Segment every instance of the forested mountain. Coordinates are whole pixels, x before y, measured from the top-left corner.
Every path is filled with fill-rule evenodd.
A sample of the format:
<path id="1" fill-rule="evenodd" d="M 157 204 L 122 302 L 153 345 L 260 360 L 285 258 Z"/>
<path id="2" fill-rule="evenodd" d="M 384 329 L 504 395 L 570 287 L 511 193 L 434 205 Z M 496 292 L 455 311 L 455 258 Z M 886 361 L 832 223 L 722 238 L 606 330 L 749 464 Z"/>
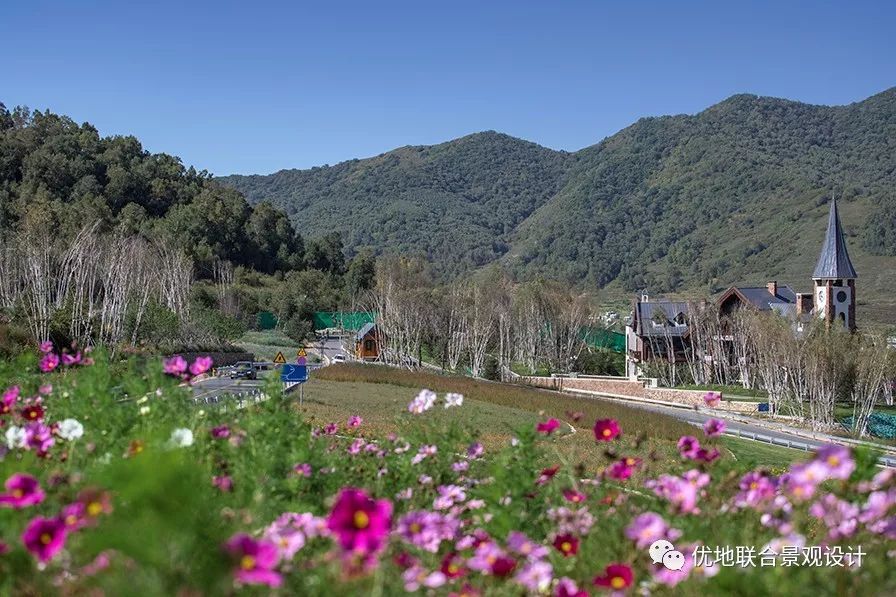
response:
<path id="1" fill-rule="evenodd" d="M 266 200 L 284 209 L 306 236 L 334 230 L 342 233 L 349 248 L 370 247 L 379 252 L 400 251 L 426 254 L 447 275 L 499 261 L 520 277 L 541 275 L 591 287 L 650 288 L 657 291 L 716 290 L 732 282 L 760 282 L 773 276 L 806 287 L 824 232 L 825 204 L 836 192 L 866 298 L 883 295 L 896 270 L 896 87 L 853 105 L 830 107 L 749 95 L 736 95 L 697 114 L 644 119 L 595 145 L 573 153 L 558 152 L 490 131 L 430 147 L 405 147 L 376 157 L 308 170 L 288 170 L 265 176 L 227 176 L 218 180 L 243 192 L 251 203 Z"/>
<path id="2" fill-rule="evenodd" d="M 263 202 L 250 206 L 241 194 L 214 181 L 207 172 L 184 167 L 179 158 L 164 154 L 151 154 L 132 136 L 101 137 L 92 124 L 77 124 L 68 117 L 19 107 L 10 112 L 0 103 L 0 235 L 9 230 L 31 230 L 37 238 L 71 238 L 86 225 L 99 222 L 103 231 L 125 235 L 136 234 L 183 248 L 196 263 L 200 274 L 209 271 L 214 260 L 224 260 L 265 272 L 295 269 L 303 265 L 303 242 L 284 213 Z"/>

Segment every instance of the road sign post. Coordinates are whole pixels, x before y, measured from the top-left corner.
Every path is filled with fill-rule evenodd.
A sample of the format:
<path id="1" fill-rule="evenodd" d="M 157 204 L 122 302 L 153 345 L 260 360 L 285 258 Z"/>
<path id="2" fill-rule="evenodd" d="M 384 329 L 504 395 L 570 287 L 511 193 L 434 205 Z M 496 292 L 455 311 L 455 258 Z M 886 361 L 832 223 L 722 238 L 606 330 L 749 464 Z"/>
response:
<path id="1" fill-rule="evenodd" d="M 302 363 L 300 364 L 283 364 L 281 370 L 281 382 L 286 383 L 296 383 L 300 384 L 300 405 L 303 401 L 303 385 L 308 379 L 308 370 L 306 364 Z M 304 361 L 304 357 L 300 357 L 299 360 Z"/>

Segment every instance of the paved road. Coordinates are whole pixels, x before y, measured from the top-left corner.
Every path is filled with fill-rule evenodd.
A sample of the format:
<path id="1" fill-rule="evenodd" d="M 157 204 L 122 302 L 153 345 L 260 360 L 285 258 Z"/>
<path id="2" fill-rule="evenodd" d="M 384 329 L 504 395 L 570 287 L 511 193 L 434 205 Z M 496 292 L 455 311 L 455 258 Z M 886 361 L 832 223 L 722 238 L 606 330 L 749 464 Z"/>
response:
<path id="1" fill-rule="evenodd" d="M 770 429 L 761 425 L 726 418 L 727 434 L 757 440 L 765 443 L 805 450 L 813 450 L 832 442 L 826 440 L 814 439 L 780 430 Z M 718 415 L 713 415 L 691 409 L 630 401 L 607 396 L 589 395 L 595 399 L 610 400 L 622 403 L 630 407 L 663 414 L 701 427 L 709 418 L 718 418 Z M 881 457 L 881 463 L 887 466 L 896 466 L 896 457 L 892 456 Z M 582 392 L 575 395 L 583 396 Z M 739 419 L 748 418 L 738 416 Z"/>
<path id="2" fill-rule="evenodd" d="M 329 338 L 322 341 L 317 341 L 312 344 L 314 351 L 318 353 L 321 357 L 323 364 L 330 364 L 335 356 L 340 354 L 347 358 L 348 360 L 349 356 L 345 351 L 341 340 Z"/>

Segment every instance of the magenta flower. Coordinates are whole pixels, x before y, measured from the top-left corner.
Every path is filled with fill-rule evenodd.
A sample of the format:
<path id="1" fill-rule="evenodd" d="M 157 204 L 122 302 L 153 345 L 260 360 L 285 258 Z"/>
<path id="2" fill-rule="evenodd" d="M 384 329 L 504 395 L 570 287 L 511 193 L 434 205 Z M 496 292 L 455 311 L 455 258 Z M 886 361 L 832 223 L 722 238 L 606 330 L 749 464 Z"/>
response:
<path id="1" fill-rule="evenodd" d="M 553 597 L 588 597 L 588 593 L 584 589 L 580 589 L 573 580 L 567 577 L 562 577 L 558 582 L 554 590 Z"/>
<path id="2" fill-rule="evenodd" d="M 698 438 L 691 436 L 682 436 L 678 441 L 677 446 L 680 454 L 683 458 L 692 459 L 696 458 L 697 454 L 700 449 L 700 444 Z"/>
<path id="3" fill-rule="evenodd" d="M 601 420 L 596 420 L 594 427 L 594 433 L 596 441 L 611 441 L 617 437 L 621 432 L 618 422 L 613 419 L 605 419 Z"/>
<path id="4" fill-rule="evenodd" d="M 811 505 L 808 512 L 814 517 L 821 519 L 828 528 L 828 539 L 835 541 L 852 536 L 857 529 L 858 524 L 859 508 L 852 503 L 842 500 L 831 494 L 827 494 Z"/>
<path id="5" fill-rule="evenodd" d="M 716 448 L 709 450 L 704 448 L 700 448 L 697 452 L 694 458 L 695 460 L 706 463 L 710 463 L 718 459 L 721 455 L 720 451 Z"/>
<path id="6" fill-rule="evenodd" d="M 48 340 L 40 343 L 39 348 L 40 352 L 45 354 L 49 353 L 53 351 L 53 343 Z"/>
<path id="7" fill-rule="evenodd" d="M 233 487 L 233 483 L 231 477 L 227 475 L 223 475 L 219 476 L 212 476 L 212 482 L 213 486 L 223 492 L 231 492 Z"/>
<path id="8" fill-rule="evenodd" d="M 751 471 L 742 477 L 739 486 L 741 491 L 734 497 L 734 504 L 738 507 L 755 507 L 772 499 L 775 495 L 778 480 L 762 471 Z"/>
<path id="9" fill-rule="evenodd" d="M 52 430 L 46 425 L 41 422 L 34 422 L 27 425 L 25 429 L 25 442 L 27 447 L 35 449 L 40 454 L 45 454 L 54 443 L 52 435 Z"/>
<path id="10" fill-rule="evenodd" d="M 565 500 L 574 503 L 580 503 L 585 501 L 587 497 L 585 494 L 574 489 L 564 489 L 563 492 L 563 496 Z"/>
<path id="11" fill-rule="evenodd" d="M 711 408 L 716 408 L 720 404 L 722 397 L 721 393 L 709 391 L 704 397 L 704 401 L 706 405 Z"/>
<path id="12" fill-rule="evenodd" d="M 30 475 L 22 473 L 15 473 L 5 481 L 6 493 L 0 495 L 0 505 L 11 507 L 17 509 L 23 508 L 41 503 L 45 499 L 45 494 L 41 488 L 37 479 Z"/>
<path id="13" fill-rule="evenodd" d="M 67 531 L 75 531 L 87 525 L 88 520 L 85 504 L 79 501 L 66 505 L 63 509 L 59 517 L 64 524 Z"/>
<path id="14" fill-rule="evenodd" d="M 550 586 L 553 576 L 553 568 L 549 563 L 539 560 L 531 560 L 525 564 L 521 570 L 514 576 L 514 580 L 519 584 L 528 590 L 530 594 L 537 594 L 544 593 Z"/>
<path id="15" fill-rule="evenodd" d="M 356 415 L 352 415 L 347 421 L 348 427 L 353 428 L 359 427 L 362 424 L 363 420 L 360 416 Z"/>
<path id="16" fill-rule="evenodd" d="M 51 352 L 44 355 L 39 362 L 39 367 L 42 372 L 48 373 L 56 369 L 59 365 L 60 360 L 58 355 Z"/>
<path id="17" fill-rule="evenodd" d="M 634 576 L 631 567 L 625 564 L 617 563 L 613 563 L 606 567 L 603 574 L 594 578 L 593 583 L 596 586 L 611 589 L 615 591 L 621 591 L 629 587 L 633 584 Z"/>
<path id="18" fill-rule="evenodd" d="M 72 366 L 80 363 L 82 359 L 82 356 L 80 352 L 76 352 L 75 354 L 63 353 L 61 358 L 64 365 L 67 366 Z"/>
<path id="19" fill-rule="evenodd" d="M 628 457 L 612 463 L 605 471 L 605 474 L 612 479 L 623 480 L 630 478 L 635 468 L 641 464 L 642 460 L 638 458 Z"/>
<path id="20" fill-rule="evenodd" d="M 670 528 L 664 520 L 659 514 L 649 512 L 637 516 L 629 525 L 625 530 L 626 537 L 636 542 L 637 549 L 645 549 L 657 540 L 664 539 L 669 541 L 673 541 L 681 536 L 681 530 Z"/>
<path id="21" fill-rule="evenodd" d="M 432 553 L 437 553 L 442 542 L 453 540 L 460 525 L 459 520 L 454 517 L 426 511 L 415 511 L 407 514 L 400 519 L 397 526 L 396 533 L 406 542 L 419 548 Z"/>
<path id="22" fill-rule="evenodd" d="M 187 362 L 181 355 L 177 355 L 164 360 L 163 363 L 164 372 L 167 374 L 179 377 L 186 373 L 188 366 Z"/>
<path id="23" fill-rule="evenodd" d="M 815 460 L 823 465 L 826 469 L 826 477 L 836 479 L 848 479 L 857 465 L 851 455 L 849 448 L 833 444 L 829 444 L 819 449 L 815 455 Z"/>
<path id="24" fill-rule="evenodd" d="M 198 376 L 210 370 L 213 364 L 212 358 L 208 356 L 198 356 L 195 360 L 189 367 L 189 371 L 192 376 Z"/>
<path id="25" fill-rule="evenodd" d="M 559 428 L 560 424 L 558 420 L 554 418 L 550 418 L 547 422 L 539 422 L 536 427 L 537 432 L 545 435 L 549 435 Z"/>
<path id="26" fill-rule="evenodd" d="M 654 480 L 649 480 L 645 482 L 645 487 L 652 490 L 657 495 L 666 499 L 675 507 L 678 512 L 685 513 L 690 513 L 695 511 L 698 497 L 698 492 L 699 488 L 688 480 L 683 478 L 665 474 Z"/>
<path id="27" fill-rule="evenodd" d="M 514 552 L 531 560 L 538 560 L 547 556 L 549 552 L 548 548 L 534 541 L 522 532 L 516 531 L 511 531 L 508 536 L 507 541 L 507 546 L 509 550 Z"/>
<path id="28" fill-rule="evenodd" d="M 705 422 L 703 427 L 705 435 L 709 437 L 716 437 L 722 435 L 726 429 L 726 425 L 725 421 L 719 419 L 711 418 Z"/>
<path id="29" fill-rule="evenodd" d="M 296 474 L 307 478 L 311 476 L 312 472 L 312 468 L 310 464 L 306 463 L 302 463 L 294 465 L 293 470 Z"/>
<path id="30" fill-rule="evenodd" d="M 362 554 L 378 552 L 384 545 L 391 527 L 392 505 L 388 500 L 374 500 L 361 490 L 349 487 L 341 491 L 327 519 L 327 526 L 344 550 Z"/>
<path id="31" fill-rule="evenodd" d="M 12 386 L 5 391 L 0 399 L 0 415 L 10 414 L 18 399 L 20 392 L 20 388 L 17 386 Z"/>
<path id="32" fill-rule="evenodd" d="M 544 485 L 548 483 L 555 476 L 559 469 L 559 466 L 554 466 L 543 469 L 540 473 L 539 476 L 536 480 L 536 485 Z"/>
<path id="33" fill-rule="evenodd" d="M 230 437 L 230 428 L 226 425 L 218 425 L 220 426 L 213 427 L 210 432 L 212 437 L 216 439 L 224 439 Z"/>
<path id="34" fill-rule="evenodd" d="M 45 563 L 54 557 L 63 548 L 66 538 L 66 531 L 64 522 L 58 518 L 50 519 L 42 517 L 34 517 L 29 523 L 22 535 L 22 540 L 26 549 L 34 555 L 40 562 Z"/>
<path id="35" fill-rule="evenodd" d="M 234 572 L 235 579 L 241 583 L 266 585 L 272 587 L 279 587 L 283 581 L 281 575 L 274 570 L 279 560 L 278 550 L 276 546 L 265 540 L 258 541 L 245 534 L 236 534 L 225 545 L 225 549 L 236 559 L 237 566 Z"/>
<path id="36" fill-rule="evenodd" d="M 481 443 L 477 442 L 473 442 L 467 449 L 467 456 L 472 459 L 480 458 L 484 452 L 484 449 Z"/>

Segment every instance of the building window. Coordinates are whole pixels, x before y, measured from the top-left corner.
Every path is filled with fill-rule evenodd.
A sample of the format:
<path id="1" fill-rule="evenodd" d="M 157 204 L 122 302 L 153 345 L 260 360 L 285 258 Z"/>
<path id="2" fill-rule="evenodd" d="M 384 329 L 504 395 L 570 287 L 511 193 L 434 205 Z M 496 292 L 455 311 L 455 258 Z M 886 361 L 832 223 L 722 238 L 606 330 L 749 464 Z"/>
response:
<path id="1" fill-rule="evenodd" d="M 373 340 L 367 339 L 364 343 L 364 350 L 367 351 L 372 351 L 374 346 Z"/>

